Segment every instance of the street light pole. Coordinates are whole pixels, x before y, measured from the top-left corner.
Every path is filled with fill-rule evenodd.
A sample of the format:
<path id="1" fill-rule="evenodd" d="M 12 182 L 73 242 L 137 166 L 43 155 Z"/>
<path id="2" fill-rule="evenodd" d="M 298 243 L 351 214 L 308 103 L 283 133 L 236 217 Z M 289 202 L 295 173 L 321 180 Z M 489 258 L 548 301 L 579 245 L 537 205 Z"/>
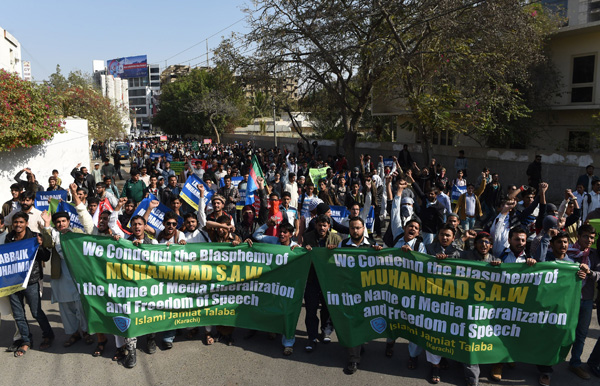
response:
<path id="1" fill-rule="evenodd" d="M 274 138 L 274 146 L 277 147 L 277 143 L 276 126 L 276 116 L 275 103 L 274 96 L 272 100 L 273 112 L 273 120 Z"/>

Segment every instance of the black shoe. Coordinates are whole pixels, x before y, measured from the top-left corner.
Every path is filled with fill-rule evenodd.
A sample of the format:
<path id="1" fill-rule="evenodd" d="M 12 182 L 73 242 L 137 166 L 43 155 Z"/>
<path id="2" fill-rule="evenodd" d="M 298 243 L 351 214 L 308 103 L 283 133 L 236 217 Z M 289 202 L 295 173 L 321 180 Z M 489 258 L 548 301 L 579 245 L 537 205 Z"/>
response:
<path id="1" fill-rule="evenodd" d="M 308 341 L 305 347 L 305 352 L 310 353 L 314 351 L 316 349 L 317 345 L 317 339 L 313 339 Z"/>
<path id="2" fill-rule="evenodd" d="M 349 375 L 355 374 L 358 369 L 358 363 L 356 362 L 348 362 L 347 366 L 345 367 L 344 372 Z"/>
<path id="3" fill-rule="evenodd" d="M 173 348 L 173 343 L 171 342 L 163 341 L 163 349 L 165 350 L 169 350 Z"/>
<path id="4" fill-rule="evenodd" d="M 247 330 L 249 331 L 245 334 L 244 339 L 250 339 L 254 337 L 256 335 L 257 331 L 255 330 Z"/>
<path id="5" fill-rule="evenodd" d="M 16 352 L 21 346 L 23 342 L 22 338 L 17 340 L 12 342 L 12 343 L 6 350 L 6 352 Z"/>
<path id="6" fill-rule="evenodd" d="M 127 368 L 131 368 L 135 367 L 137 363 L 136 358 L 136 349 L 134 348 L 133 350 L 128 352 L 127 356 L 124 358 L 123 362 L 123 366 Z"/>
<path id="7" fill-rule="evenodd" d="M 151 355 L 155 353 L 157 349 L 157 347 L 156 342 L 154 338 L 148 338 L 147 341 L 147 353 Z"/>
<path id="8" fill-rule="evenodd" d="M 600 377 L 600 365 L 596 365 L 594 366 L 588 363 L 588 366 L 590 370 L 595 376 Z"/>

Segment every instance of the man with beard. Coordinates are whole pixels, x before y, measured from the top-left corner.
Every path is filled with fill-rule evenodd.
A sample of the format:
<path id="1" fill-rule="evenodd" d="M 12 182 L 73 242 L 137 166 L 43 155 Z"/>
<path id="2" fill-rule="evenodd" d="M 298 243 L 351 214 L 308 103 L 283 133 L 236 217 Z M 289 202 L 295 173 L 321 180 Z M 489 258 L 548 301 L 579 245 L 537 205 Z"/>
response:
<path id="1" fill-rule="evenodd" d="M 123 359 L 123 366 L 127 368 L 132 368 L 136 366 L 137 362 L 136 354 L 137 344 L 137 337 L 129 338 L 125 338 L 115 335 L 116 345 L 122 354 L 118 357 Z M 138 246 L 141 244 L 159 244 L 156 240 L 149 238 L 144 231 L 146 226 L 146 221 L 143 217 L 138 215 L 133 217 L 131 220 L 131 227 L 130 227 L 132 234 L 126 239 L 132 242 L 134 246 Z M 155 334 L 151 333 L 146 336 L 148 354 L 154 354 L 156 350 Z M 116 234 L 112 237 L 117 241 L 121 238 Z"/>
<path id="2" fill-rule="evenodd" d="M 225 212 L 215 219 L 218 224 L 225 225 L 225 227 L 209 229 L 208 233 L 212 242 L 225 243 L 231 243 L 232 246 L 237 246 L 242 242 L 241 238 L 230 230 L 228 226 L 231 224 L 231 219 Z M 220 340 L 229 346 L 233 345 L 234 341 L 232 336 L 235 328 L 228 326 L 217 326 L 216 328 L 220 335 Z M 252 243 L 248 238 L 247 242 L 251 245 Z M 213 205 L 214 207 L 214 200 Z"/>
<path id="3" fill-rule="evenodd" d="M 317 335 L 319 320 L 317 316 L 317 311 L 320 305 L 322 310 L 320 314 L 322 337 L 322 343 L 328 343 L 332 342 L 330 336 L 333 331 L 333 327 L 320 285 L 313 265 L 311 264 L 304 295 L 306 310 L 305 322 L 307 327 L 308 341 L 305 347 L 305 351 L 310 353 L 316 348 L 318 335 Z M 314 247 L 326 247 L 330 249 L 334 248 L 342 241 L 342 237 L 337 233 L 330 232 L 330 219 L 325 215 L 319 215 L 316 219 L 315 229 L 304 234 L 303 239 L 303 246 L 310 251 Z"/>
<path id="4" fill-rule="evenodd" d="M 44 224 L 42 231 L 43 247 L 51 249 L 52 253 L 51 258 L 51 286 L 52 292 L 51 303 L 59 303 L 59 309 L 65 333 L 71 337 L 64 344 L 67 348 L 83 336 L 86 339 L 86 343 L 91 341 L 88 332 L 87 321 L 82 306 L 79 293 L 65 261 L 60 240 L 60 235 L 70 232 L 83 233 L 83 231 L 77 228 L 70 228 L 70 215 L 66 212 L 58 212 L 51 216 L 48 212 L 44 211 L 42 217 Z M 85 206 L 79 203 L 76 209 L 87 213 Z M 71 191 L 73 196 L 76 197 L 76 185 L 71 183 Z M 101 350 L 97 356 L 102 354 L 104 346 L 100 347 L 100 343 L 96 350 Z M 54 224 L 54 228 L 50 228 L 51 220 Z"/>
<path id="5" fill-rule="evenodd" d="M 185 234 L 177 229 L 178 223 L 178 217 L 173 211 L 165 213 L 163 221 L 164 229 L 157 234 L 156 239 L 159 244 L 164 244 L 168 245 L 175 244 L 185 245 L 186 243 Z M 168 350 L 172 348 L 174 339 L 176 335 L 176 330 L 171 330 L 169 331 L 165 331 L 163 335 L 163 349 Z M 151 212 L 153 208 L 158 206 L 158 201 L 153 200 L 149 204 L 148 212 Z"/>
<path id="6" fill-rule="evenodd" d="M 50 253 L 44 247 L 39 247 L 32 266 L 27 286 L 25 289 L 12 294 L 9 297 L 13 316 L 19 331 L 21 338 L 20 346 L 14 353 L 14 357 L 20 357 L 25 355 L 31 347 L 32 343 L 32 337 L 25 313 L 25 298 L 29 305 L 32 316 L 37 320 L 43 333 L 43 339 L 39 350 L 44 350 L 50 347 L 54 339 L 54 334 L 47 318 L 41 307 L 40 284 L 39 282 L 43 274 L 42 262 L 50 260 Z M 7 235 L 4 243 L 6 244 L 36 237 L 41 245 L 42 240 L 38 233 L 34 233 L 28 227 L 28 222 L 29 216 L 23 212 L 18 212 L 13 216 L 12 225 L 12 231 Z"/>
<path id="7" fill-rule="evenodd" d="M 278 245 L 289 246 L 292 250 L 299 245 L 291 239 L 294 233 L 294 227 L 287 222 L 281 223 L 278 227 L 278 236 L 271 236 L 265 235 L 265 233 L 268 227 L 275 226 L 276 222 L 274 218 L 269 218 L 266 223 L 256 230 L 253 237 L 258 243 L 266 243 Z M 293 353 L 293 346 L 295 342 L 295 336 L 289 337 L 282 335 L 283 355 L 288 356 Z"/>
<path id="8" fill-rule="evenodd" d="M 342 241 L 338 244 L 338 248 L 347 247 L 362 248 L 371 247 L 377 251 L 381 250 L 382 246 L 377 245 L 374 241 L 369 239 L 366 230 L 364 222 L 360 217 L 352 217 L 349 222 L 349 231 L 350 237 Z M 361 357 L 362 349 L 363 351 L 362 345 L 353 347 L 349 347 L 346 349 L 349 357 L 348 362 L 344 370 L 346 374 L 354 374 L 358 369 Z"/>
<path id="9" fill-rule="evenodd" d="M 44 226 L 44 222 L 42 218 L 42 212 L 34 207 L 35 197 L 35 193 L 31 191 L 25 191 L 19 194 L 19 199 L 20 209 L 13 209 L 9 214 L 5 216 L 5 222 L 12 225 L 12 219 L 14 215 L 20 211 L 28 214 L 28 226 L 34 233 L 39 233 Z"/>

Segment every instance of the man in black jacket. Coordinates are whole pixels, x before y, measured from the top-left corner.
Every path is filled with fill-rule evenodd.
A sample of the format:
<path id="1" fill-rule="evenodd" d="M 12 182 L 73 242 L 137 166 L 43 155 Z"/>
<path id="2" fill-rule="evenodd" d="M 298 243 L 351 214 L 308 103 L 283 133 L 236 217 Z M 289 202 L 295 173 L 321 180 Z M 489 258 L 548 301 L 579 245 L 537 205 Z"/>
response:
<path id="1" fill-rule="evenodd" d="M 25 298 L 29 305 L 32 316 L 37 320 L 43 333 L 43 339 L 39 349 L 44 350 L 50 347 L 54 339 L 54 334 L 47 318 L 41 307 L 40 285 L 39 282 L 43 274 L 42 262 L 50 260 L 50 253 L 44 248 L 40 246 L 33 263 L 28 283 L 27 288 L 9 296 L 12 312 L 21 336 L 22 341 L 21 345 L 14 354 L 15 357 L 19 357 L 24 356 L 31 347 L 32 343 L 32 338 L 26 317 L 25 310 Z M 39 234 L 32 232 L 28 227 L 29 215 L 23 212 L 17 212 L 12 219 L 12 230 L 6 237 L 5 244 L 36 237 L 40 245 L 42 241 Z"/>

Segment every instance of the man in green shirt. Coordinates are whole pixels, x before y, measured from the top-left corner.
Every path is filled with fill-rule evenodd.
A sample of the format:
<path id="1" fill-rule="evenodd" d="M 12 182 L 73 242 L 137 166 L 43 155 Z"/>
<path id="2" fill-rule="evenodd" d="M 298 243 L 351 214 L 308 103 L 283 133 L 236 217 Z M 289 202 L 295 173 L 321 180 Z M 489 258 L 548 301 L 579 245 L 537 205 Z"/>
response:
<path id="1" fill-rule="evenodd" d="M 120 197 L 126 197 L 138 203 L 143 200 L 144 196 L 144 190 L 146 187 L 145 183 L 140 179 L 139 170 L 132 170 L 130 174 L 131 178 L 125 183 L 123 190 Z"/>

